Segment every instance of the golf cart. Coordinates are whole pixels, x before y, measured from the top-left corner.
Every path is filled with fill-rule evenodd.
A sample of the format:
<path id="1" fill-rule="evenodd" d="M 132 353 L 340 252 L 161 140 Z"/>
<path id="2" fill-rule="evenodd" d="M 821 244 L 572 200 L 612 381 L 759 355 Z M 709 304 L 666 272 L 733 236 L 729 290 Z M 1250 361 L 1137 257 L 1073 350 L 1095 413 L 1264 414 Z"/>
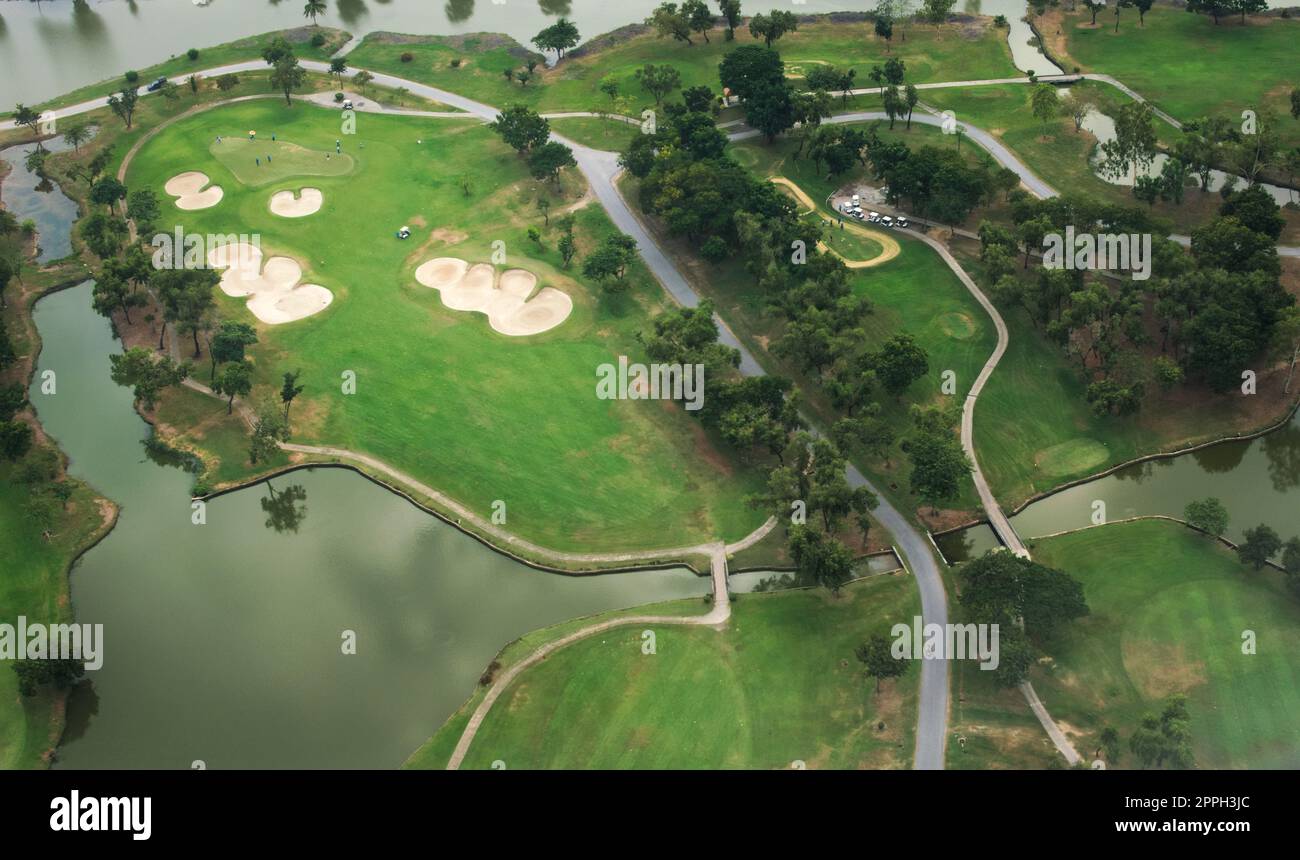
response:
<path id="1" fill-rule="evenodd" d="M 900 215 L 895 221 L 894 226 L 898 228 L 903 229 L 907 228 L 909 225 L 908 219 L 904 216 Z"/>
<path id="2" fill-rule="evenodd" d="M 397 231 L 396 235 L 398 239 L 403 240 L 408 239 L 411 234 L 409 227 L 404 225 Z"/>

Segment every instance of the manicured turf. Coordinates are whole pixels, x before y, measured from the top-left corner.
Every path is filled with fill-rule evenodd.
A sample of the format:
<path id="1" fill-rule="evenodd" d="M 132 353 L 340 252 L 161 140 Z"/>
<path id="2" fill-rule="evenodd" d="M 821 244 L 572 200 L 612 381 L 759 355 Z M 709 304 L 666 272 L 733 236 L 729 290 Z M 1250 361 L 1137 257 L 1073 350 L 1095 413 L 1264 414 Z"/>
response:
<path id="1" fill-rule="evenodd" d="M 810 215 L 809 219 L 823 228 L 824 241 L 828 247 L 844 259 L 851 262 L 858 261 L 869 261 L 880 255 L 883 249 L 880 243 L 872 239 L 838 227 L 836 222 L 828 216 Z M 845 219 L 850 223 L 854 223 L 851 219 Z"/>
<path id="2" fill-rule="evenodd" d="M 318 150 L 306 148 L 284 140 L 270 140 L 270 130 L 264 130 L 260 138 L 253 140 L 246 135 L 226 136 L 218 143 L 214 140 L 209 147 L 210 152 L 246 186 L 259 187 L 296 176 L 342 176 L 352 172 L 355 166 L 352 156 L 346 153 L 336 153 L 333 147 Z"/>
<path id="3" fill-rule="evenodd" d="M 307 391 L 295 406 L 295 441 L 361 450 L 417 477 L 489 517 L 494 500 L 505 501 L 509 530 L 560 550 L 634 549 L 744 536 L 761 522 L 762 514 L 746 507 L 742 498 L 759 487 L 759 471 L 737 463 L 683 411 L 648 401 L 601 401 L 594 396 L 597 365 L 641 354 L 635 336 L 668 301 L 638 262 L 629 294 L 612 300 L 561 267 L 554 225 L 545 231 L 540 248 L 525 236 L 528 226 L 545 226 L 534 202 L 540 186 L 528 177 L 522 161 L 479 123 L 371 115 L 344 147 L 358 165 L 350 175 L 310 177 L 326 196 L 320 213 L 301 219 L 276 219 L 266 209 L 272 192 L 305 184 L 297 178 L 250 189 L 207 151 L 215 136 L 275 129 L 280 140 L 314 150 L 332 148 L 339 131 L 336 111 L 268 99 L 223 107 L 184 120 L 145 144 L 132 166 L 127 186 L 157 188 L 178 171 L 203 170 L 227 193 L 219 206 L 186 214 L 164 205 L 163 229 L 175 222 L 199 233 L 260 233 L 265 254 L 288 254 L 303 263 L 305 281 L 332 289 L 335 300 L 327 311 L 296 324 L 259 328 L 263 341 L 254 350 L 257 383 L 278 388 L 281 373 L 301 367 Z M 451 311 L 412 275 L 419 262 L 444 254 L 487 262 L 497 241 L 504 242 L 508 266 L 523 266 L 572 297 L 575 311 L 560 327 L 535 337 L 511 338 L 493 332 L 482 315 Z M 578 210 L 579 258 L 613 227 L 595 205 Z M 240 300 L 217 296 L 223 317 L 253 321 Z M 356 373 L 356 396 L 340 394 L 343 371 Z M 580 194 L 574 178 L 550 217 Z M 392 237 L 403 223 L 416 233 L 408 243 Z"/>
<path id="4" fill-rule="evenodd" d="M 788 768 L 798 759 L 811 768 L 907 767 L 912 755 L 918 670 L 914 665 L 901 679 L 885 683 L 878 694 L 853 655 L 854 648 L 875 631 L 885 633 L 894 622 L 910 620 L 919 610 L 915 590 L 908 576 L 881 576 L 853 584 L 836 600 L 820 589 L 739 596 L 725 630 L 655 626 L 656 654 L 642 654 L 642 626 L 617 629 L 574 643 L 527 670 L 507 689 L 483 723 L 463 766 L 483 769 L 500 759 L 509 768 Z M 443 767 L 476 697 L 409 762 L 409 766 Z M 692 614 L 701 610 L 699 602 L 686 603 Z"/>
<path id="5" fill-rule="evenodd" d="M 1191 14 L 1180 8 L 1159 4 L 1145 15 L 1145 26 L 1140 27 L 1131 9 L 1116 35 L 1109 9 L 1097 18 L 1100 25 L 1108 19 L 1111 26 L 1087 27 L 1091 16 L 1081 8 L 1074 14 L 1065 13 L 1063 36 L 1069 56 L 1087 71 L 1104 72 L 1117 78 L 1178 119 L 1187 121 L 1210 115 L 1222 115 L 1237 123 L 1243 109 L 1271 109 L 1282 118 L 1282 131 L 1292 146 L 1300 141 L 1300 128 L 1289 116 L 1289 92 L 1297 85 L 1295 47 L 1300 35 L 1300 21 L 1275 17 L 1248 17 L 1244 26 L 1237 15 L 1225 15 L 1217 27 L 1209 16 Z"/>
<path id="6" fill-rule="evenodd" d="M 590 117 L 572 117 L 550 119 L 551 130 L 579 144 L 606 151 L 623 151 L 634 136 L 642 133 L 639 127 L 619 120 Z"/>
<path id="7" fill-rule="evenodd" d="M 683 89 L 702 84 L 719 93 L 718 63 L 731 48 L 755 42 L 746 29 L 738 30 L 735 42 L 725 43 L 721 27 L 710 34 L 711 44 L 695 38 L 693 46 L 647 34 L 596 39 L 594 45 L 564 59 L 555 69 L 536 68 L 537 78 L 525 86 L 505 80 L 502 70 L 523 68 L 527 51 L 504 37 L 480 34 L 460 37 L 369 35 L 347 57 L 352 66 L 385 72 L 431 84 L 501 107 L 520 102 L 542 110 L 577 110 L 612 109 L 631 116 L 655 104 L 634 78 L 635 71 L 648 63 L 673 65 L 680 71 Z M 816 60 L 858 70 L 859 86 L 869 86 L 866 76 L 872 65 L 883 64 L 890 55 L 906 61 L 909 80 L 916 82 L 973 79 L 1016 75 L 1003 32 L 990 27 L 991 18 L 966 26 L 908 25 L 905 43 L 896 33 L 891 54 L 887 55 L 882 41 L 873 36 L 871 23 L 806 23 L 774 44 L 794 75 Z M 619 101 L 613 101 L 598 88 L 607 75 L 619 81 Z M 401 62 L 402 54 L 411 54 L 411 62 Z"/>
<path id="8" fill-rule="evenodd" d="M 1047 650 L 1055 662 L 1034 671 L 1035 686 L 1055 717 L 1080 731 L 1079 752 L 1092 755 L 1096 735 L 1106 724 L 1118 729 L 1125 742 L 1144 713 L 1158 710 L 1162 698 L 1177 691 L 1188 695 L 1196 763 L 1201 768 L 1300 768 L 1300 730 L 1294 717 L 1300 709 L 1300 669 L 1293 658 L 1300 648 L 1300 603 L 1284 589 L 1276 571 L 1253 572 L 1222 546 L 1176 523 L 1144 521 L 1102 527 L 1036 542 L 1035 558 L 1070 573 L 1082 582 L 1092 615 L 1071 625 Z M 1242 633 L 1253 630 L 1259 643 L 1256 654 L 1242 654 Z M 1120 766 L 1139 767 L 1126 748 Z"/>

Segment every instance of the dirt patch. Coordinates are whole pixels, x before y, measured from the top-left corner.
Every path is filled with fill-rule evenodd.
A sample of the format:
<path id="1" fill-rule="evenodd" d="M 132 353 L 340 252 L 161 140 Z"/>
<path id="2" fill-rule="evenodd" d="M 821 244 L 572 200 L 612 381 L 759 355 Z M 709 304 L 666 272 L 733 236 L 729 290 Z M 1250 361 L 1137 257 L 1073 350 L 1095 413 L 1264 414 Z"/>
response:
<path id="1" fill-rule="evenodd" d="M 1204 662 L 1188 659 L 1183 644 L 1164 644 L 1147 641 L 1126 641 L 1122 647 L 1125 668 L 1135 683 L 1148 699 L 1162 699 L 1174 693 L 1185 692 L 1207 681 L 1206 671 Z"/>
<path id="2" fill-rule="evenodd" d="M 445 227 L 441 227 L 431 232 L 430 237 L 433 240 L 442 242 L 448 245 L 455 245 L 468 239 L 468 233 Z"/>

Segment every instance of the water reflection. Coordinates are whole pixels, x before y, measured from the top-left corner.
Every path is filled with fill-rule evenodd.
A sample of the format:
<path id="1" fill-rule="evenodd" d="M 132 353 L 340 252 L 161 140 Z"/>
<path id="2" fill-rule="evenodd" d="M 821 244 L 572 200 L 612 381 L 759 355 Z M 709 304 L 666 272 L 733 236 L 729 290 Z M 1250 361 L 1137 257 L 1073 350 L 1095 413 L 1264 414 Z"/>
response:
<path id="1" fill-rule="evenodd" d="M 1273 488 L 1278 493 L 1286 492 L 1300 486 L 1300 424 L 1293 422 L 1284 429 L 1268 435 L 1262 441 L 1262 450 L 1268 460 L 1268 471 Z"/>
<path id="2" fill-rule="evenodd" d="M 0 157 L 13 168 L 0 189 L 5 208 L 13 214 L 20 224 L 29 220 L 35 223 L 38 234 L 39 248 L 37 260 L 42 264 L 71 254 L 71 228 L 78 215 L 78 205 L 69 198 L 39 170 L 40 156 L 32 156 L 40 147 L 49 153 L 61 152 L 69 148 L 62 138 L 54 138 L 39 144 L 27 144 L 0 150 Z"/>
<path id="3" fill-rule="evenodd" d="M 554 16 L 566 16 L 571 14 L 571 4 L 570 0 L 538 0 L 538 5 L 540 9 L 544 14 Z"/>
<path id="4" fill-rule="evenodd" d="M 475 3 L 474 0 L 448 0 L 444 7 L 444 13 L 450 23 L 460 23 L 468 19 L 473 15 Z"/>
<path id="5" fill-rule="evenodd" d="M 305 487 L 300 484 L 291 485 L 277 492 L 271 482 L 267 480 L 266 485 L 268 495 L 260 500 L 261 509 L 267 514 L 266 527 L 280 534 L 289 533 L 296 534 L 307 515 L 306 502 L 307 493 Z"/>
<path id="6" fill-rule="evenodd" d="M 74 685 L 68 698 L 62 742 L 67 743 L 76 741 L 82 738 L 99 712 L 100 700 L 92 680 L 87 678 Z"/>
<path id="7" fill-rule="evenodd" d="M 353 26 L 363 17 L 370 13 L 364 0 L 336 0 L 337 13 L 342 22 L 349 26 Z"/>

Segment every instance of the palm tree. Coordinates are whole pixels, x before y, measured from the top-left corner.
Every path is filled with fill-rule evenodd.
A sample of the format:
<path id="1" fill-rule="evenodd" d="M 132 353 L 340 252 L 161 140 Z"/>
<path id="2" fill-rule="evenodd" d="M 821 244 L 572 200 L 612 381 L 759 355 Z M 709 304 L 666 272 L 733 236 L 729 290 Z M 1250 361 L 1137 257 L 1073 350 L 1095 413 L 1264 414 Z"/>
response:
<path id="1" fill-rule="evenodd" d="M 318 15 L 326 13 L 326 3 L 322 0 L 307 0 L 304 6 L 303 15 L 312 19 L 313 26 L 317 26 L 316 20 Z"/>

